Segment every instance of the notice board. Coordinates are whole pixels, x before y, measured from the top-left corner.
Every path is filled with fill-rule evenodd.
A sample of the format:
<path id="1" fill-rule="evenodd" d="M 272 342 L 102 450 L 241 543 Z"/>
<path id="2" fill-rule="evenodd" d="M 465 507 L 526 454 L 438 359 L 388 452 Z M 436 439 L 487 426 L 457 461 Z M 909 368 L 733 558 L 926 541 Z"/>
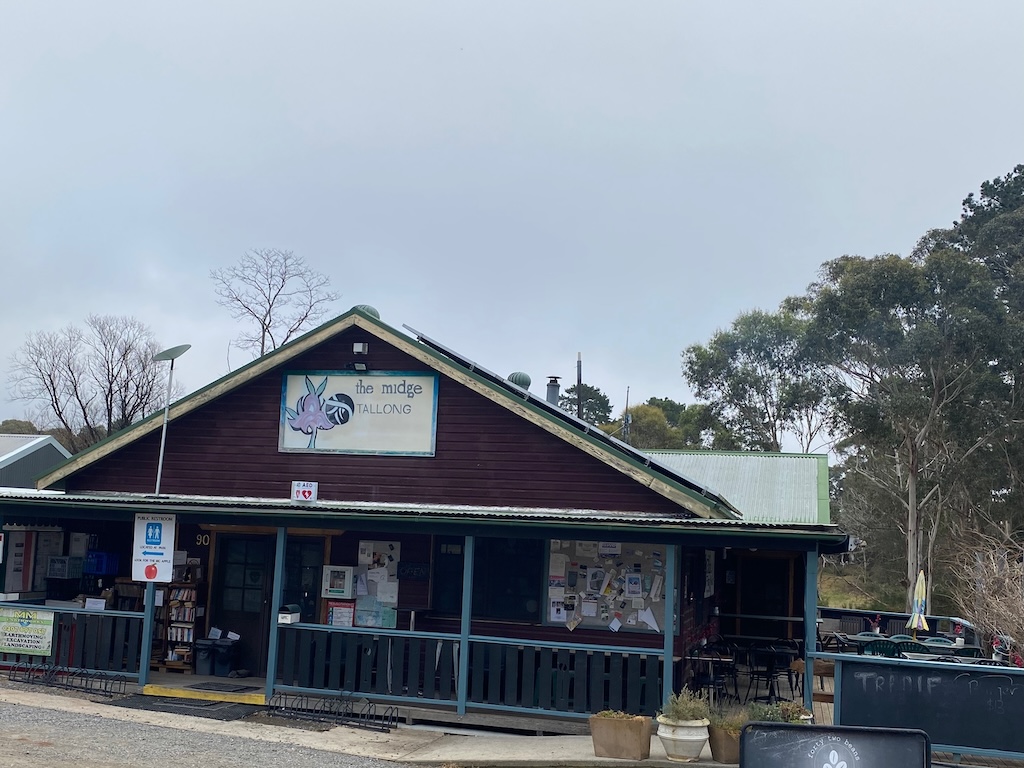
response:
<path id="1" fill-rule="evenodd" d="M 612 631 L 651 632 L 661 633 L 665 627 L 665 548 L 659 545 L 600 541 L 556 540 L 549 540 L 547 564 L 547 583 L 544 616 L 545 623 L 552 626 L 563 626 L 571 631 L 579 627 Z"/>

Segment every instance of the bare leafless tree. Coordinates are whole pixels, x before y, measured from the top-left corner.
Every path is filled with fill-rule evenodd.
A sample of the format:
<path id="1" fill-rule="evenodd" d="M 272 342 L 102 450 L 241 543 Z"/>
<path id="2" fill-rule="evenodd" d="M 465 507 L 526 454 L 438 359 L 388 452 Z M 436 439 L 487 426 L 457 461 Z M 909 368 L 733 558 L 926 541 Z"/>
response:
<path id="1" fill-rule="evenodd" d="M 955 564 L 959 578 L 951 580 L 951 596 L 961 615 L 977 627 L 981 637 L 1007 636 L 1013 639 L 1013 645 L 1018 649 L 1024 646 L 1024 548 L 1011 536 L 996 532 L 984 533 L 964 531 L 958 542 L 955 554 Z"/>
<path id="2" fill-rule="evenodd" d="M 12 357 L 10 385 L 11 396 L 35 405 L 37 423 L 44 428 L 58 430 L 69 450 L 76 452 L 127 426 L 163 405 L 163 367 L 151 359 L 160 348 L 148 327 L 133 317 L 90 315 L 83 327 L 69 325 L 55 332 L 32 332 Z"/>
<path id="3" fill-rule="evenodd" d="M 328 305 L 339 298 L 339 294 L 330 291 L 330 278 L 313 269 L 302 258 L 289 251 L 273 249 L 255 249 L 245 253 L 235 266 L 210 271 L 210 276 L 214 283 L 219 304 L 227 308 L 235 318 L 252 325 L 242 332 L 236 342 L 238 347 L 249 350 L 256 356 L 261 356 L 286 343 L 300 332 L 313 326 L 328 310 Z"/>

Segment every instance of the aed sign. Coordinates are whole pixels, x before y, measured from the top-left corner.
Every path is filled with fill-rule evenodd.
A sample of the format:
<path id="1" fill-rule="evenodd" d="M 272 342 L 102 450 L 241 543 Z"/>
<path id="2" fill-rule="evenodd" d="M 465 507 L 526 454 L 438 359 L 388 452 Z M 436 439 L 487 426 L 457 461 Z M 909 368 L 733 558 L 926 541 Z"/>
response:
<path id="1" fill-rule="evenodd" d="M 139 513 L 135 517 L 132 568 L 132 581 L 168 583 L 172 582 L 176 516 Z"/>
<path id="2" fill-rule="evenodd" d="M 317 499 L 318 483 L 309 481 L 293 481 L 291 485 L 291 500 L 297 502 L 315 502 Z"/>

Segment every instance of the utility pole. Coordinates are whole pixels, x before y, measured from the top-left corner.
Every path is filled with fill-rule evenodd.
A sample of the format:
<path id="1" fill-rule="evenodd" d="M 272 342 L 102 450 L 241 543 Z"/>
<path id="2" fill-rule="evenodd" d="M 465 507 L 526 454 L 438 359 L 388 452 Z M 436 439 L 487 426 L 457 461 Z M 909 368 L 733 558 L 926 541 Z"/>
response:
<path id="1" fill-rule="evenodd" d="M 576 387 L 577 399 L 577 417 L 583 421 L 582 379 L 582 366 L 581 353 L 578 351 L 577 368 L 577 383 Z"/>

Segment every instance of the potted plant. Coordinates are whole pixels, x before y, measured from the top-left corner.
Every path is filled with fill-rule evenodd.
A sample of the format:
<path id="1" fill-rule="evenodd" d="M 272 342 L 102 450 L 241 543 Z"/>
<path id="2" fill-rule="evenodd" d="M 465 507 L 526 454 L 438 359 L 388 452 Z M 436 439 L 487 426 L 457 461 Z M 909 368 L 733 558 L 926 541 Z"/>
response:
<path id="1" fill-rule="evenodd" d="M 709 716 L 709 742 L 713 759 L 720 763 L 739 764 L 739 752 L 740 734 L 743 726 L 751 719 L 749 709 L 741 706 L 717 709 L 712 710 Z"/>
<path id="2" fill-rule="evenodd" d="M 615 710 L 605 710 L 590 716 L 589 721 L 595 756 L 637 760 L 643 760 L 649 757 L 651 740 L 652 722 L 650 717 L 635 715 Z"/>
<path id="3" fill-rule="evenodd" d="M 688 689 L 684 689 L 678 693 L 671 693 L 657 716 L 659 725 L 657 733 L 669 760 L 679 762 L 690 762 L 698 759 L 708 739 L 709 709 L 707 698 Z"/>

